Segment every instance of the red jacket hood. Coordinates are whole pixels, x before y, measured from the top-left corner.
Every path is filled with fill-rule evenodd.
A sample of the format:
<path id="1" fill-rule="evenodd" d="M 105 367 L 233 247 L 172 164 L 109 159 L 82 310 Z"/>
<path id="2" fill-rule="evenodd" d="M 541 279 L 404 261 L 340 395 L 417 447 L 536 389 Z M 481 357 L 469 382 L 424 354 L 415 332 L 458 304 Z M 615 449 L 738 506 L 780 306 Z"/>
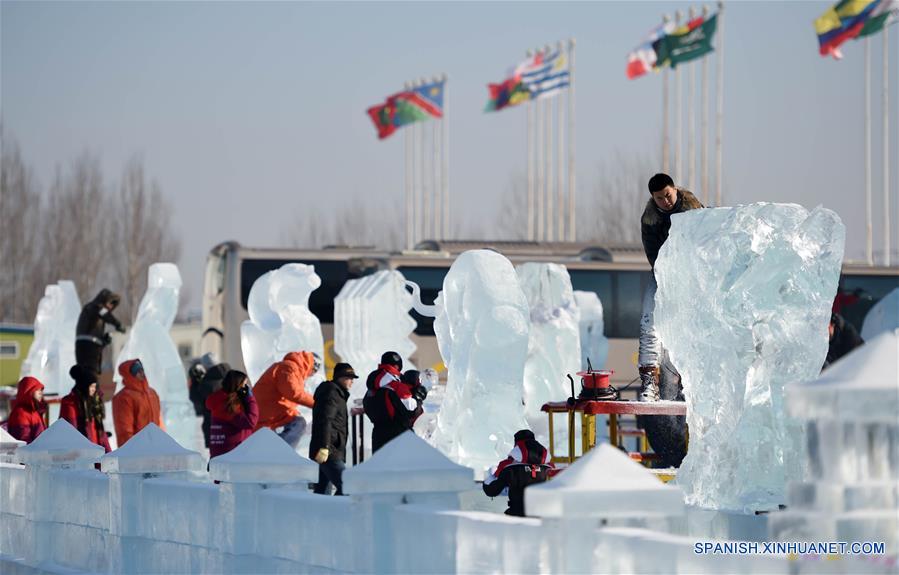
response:
<path id="1" fill-rule="evenodd" d="M 118 370 L 123 379 L 123 386 L 126 388 L 142 391 L 146 390 L 148 384 L 146 380 L 140 380 L 138 379 L 130 373 L 131 366 L 138 360 L 134 359 L 123 362 L 119 367 Z"/>
<path id="2" fill-rule="evenodd" d="M 35 391 L 44 389 L 44 385 L 37 379 L 33 377 L 28 376 L 21 379 L 18 384 L 16 399 L 16 406 L 33 411 L 37 409 L 33 400 L 32 395 Z"/>

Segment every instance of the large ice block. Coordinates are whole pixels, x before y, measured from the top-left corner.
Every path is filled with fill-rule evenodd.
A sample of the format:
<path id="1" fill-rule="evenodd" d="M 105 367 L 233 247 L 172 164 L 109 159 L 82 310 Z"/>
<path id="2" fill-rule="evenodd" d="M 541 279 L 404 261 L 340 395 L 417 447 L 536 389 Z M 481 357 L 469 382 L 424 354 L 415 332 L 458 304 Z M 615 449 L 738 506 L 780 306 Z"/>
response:
<path id="1" fill-rule="evenodd" d="M 148 382 L 157 392 L 160 399 L 166 431 L 179 443 L 193 449 L 202 449 L 203 443 L 199 420 L 189 399 L 186 372 L 170 332 L 177 313 L 182 280 L 177 265 L 170 263 L 156 263 L 149 266 L 147 290 L 142 298 L 136 319 L 128 334 L 128 339 L 117 356 L 116 367 L 129 359 L 141 359 Z M 116 369 L 114 376 L 116 382 L 121 386 L 121 376 Z"/>
<path id="2" fill-rule="evenodd" d="M 579 322 L 580 318 L 568 272 L 563 265 L 548 263 L 526 263 L 515 268 L 530 309 L 530 324 L 528 358 L 525 367 L 525 398 L 526 414 L 532 428 L 538 425 L 545 427 L 547 419 L 541 411 L 542 404 L 553 401 L 562 401 L 571 394 L 566 374 L 574 375 L 580 369 L 581 359 Z"/>
<path id="3" fill-rule="evenodd" d="M 604 368 L 608 357 L 609 343 L 604 333 L 604 323 L 603 306 L 596 292 L 582 291 L 574 291 L 574 298 L 580 313 L 579 327 L 580 331 L 581 359 L 581 368 L 586 369 L 589 365 L 596 369 Z"/>
<path id="4" fill-rule="evenodd" d="M 230 452 L 211 459 L 209 463 L 210 475 L 214 480 L 231 483 L 258 483 L 263 484 L 309 482 L 318 481 L 319 465 L 301 456 L 269 428 L 263 427 Z"/>
<path id="5" fill-rule="evenodd" d="M 416 369 L 408 359 L 417 348 L 410 338 L 417 322 L 408 314 L 413 305 L 412 296 L 405 287 L 405 279 L 400 272 L 393 270 L 383 270 L 371 275 L 347 281 L 334 301 L 334 349 L 343 361 L 349 362 L 360 376 L 351 389 L 351 400 L 363 397 L 366 391 L 364 376 L 377 368 L 381 354 L 389 350 L 398 352 L 403 360 L 404 369 Z"/>
<path id="6" fill-rule="evenodd" d="M 14 455 L 15 461 L 28 465 L 72 465 L 89 464 L 98 460 L 104 454 L 104 448 L 91 442 L 65 420 L 59 419 L 52 424 L 31 443 L 17 448 Z"/>
<path id="7" fill-rule="evenodd" d="M 314 270 L 314 265 L 291 263 L 263 275 L 254 282 L 248 297 L 248 308 L 250 319 L 241 324 L 241 344 L 244 363 L 251 381 L 256 382 L 269 366 L 283 358 L 286 353 L 294 351 L 310 351 L 324 358 L 324 344 L 319 320 L 309 309 L 308 301 L 311 293 L 321 285 L 321 280 Z M 307 389 L 311 391 L 323 380 L 323 369 L 306 380 Z"/>
<path id="8" fill-rule="evenodd" d="M 891 332 L 899 328 L 899 288 L 895 288 L 874 305 L 868 312 L 865 317 L 861 332 L 862 339 L 866 342 L 885 332 Z"/>
<path id="9" fill-rule="evenodd" d="M 206 468 L 205 460 L 197 452 L 186 449 L 154 423 L 150 423 L 130 439 L 124 446 L 103 456 L 100 460 L 102 472 L 131 473 L 201 471 Z"/>
<path id="10" fill-rule="evenodd" d="M 458 256 L 444 279 L 443 288 L 435 303 L 437 310 L 435 329 L 441 354 L 448 371 L 446 394 L 438 416 L 437 427 L 431 439 L 435 445 L 456 462 L 481 471 L 505 457 L 516 431 L 526 426 L 523 398 L 524 367 L 527 360 L 530 312 L 527 300 L 511 262 L 497 252 L 486 250 L 472 250 Z"/>
<path id="11" fill-rule="evenodd" d="M 801 478 L 802 428 L 785 414 L 784 384 L 812 380 L 819 373 L 828 349 L 827 328 L 842 263 L 845 229 L 836 213 L 819 207 L 809 212 L 798 205 L 761 203 L 738 207 L 696 210 L 672 216 L 672 228 L 654 269 L 658 285 L 655 320 L 662 341 L 683 378 L 684 391 L 688 405 L 689 451 L 679 470 L 678 483 L 685 492 L 688 503 L 707 508 L 741 510 L 772 509 L 785 502 L 786 481 Z"/>
<path id="12" fill-rule="evenodd" d="M 30 376 L 36 378 L 43 383 L 45 394 L 58 394 L 65 395 L 72 388 L 72 381 L 68 374 L 69 370 L 75 363 L 75 345 L 76 325 L 81 310 L 81 306 L 74 283 L 67 280 L 62 280 L 55 284 L 46 286 L 44 295 L 38 305 L 34 323 L 34 339 L 20 370 L 20 377 Z"/>

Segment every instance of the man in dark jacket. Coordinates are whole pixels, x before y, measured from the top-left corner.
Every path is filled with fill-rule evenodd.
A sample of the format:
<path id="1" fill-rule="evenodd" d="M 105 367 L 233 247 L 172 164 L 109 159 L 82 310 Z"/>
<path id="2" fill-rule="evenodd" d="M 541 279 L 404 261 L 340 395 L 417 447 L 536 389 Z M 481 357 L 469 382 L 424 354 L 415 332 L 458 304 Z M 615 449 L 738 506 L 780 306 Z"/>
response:
<path id="1" fill-rule="evenodd" d="M 222 388 L 222 383 L 226 375 L 232 369 L 228 363 L 216 363 L 213 354 L 205 354 L 189 371 L 191 385 L 189 391 L 189 397 L 195 408 L 195 413 L 202 416 L 202 428 L 205 446 L 209 448 L 212 412 L 206 407 L 206 402 L 209 396 Z"/>
<path id="2" fill-rule="evenodd" d="M 501 494 L 504 489 L 508 488 L 508 509 L 504 512 L 508 515 L 525 517 L 524 502 L 524 490 L 527 486 L 546 481 L 554 467 L 549 458 L 547 449 L 536 440 L 532 430 L 520 430 L 514 436 L 515 445 L 507 458 L 500 462 L 483 483 L 483 491 L 490 497 L 495 497 Z"/>
<path id="3" fill-rule="evenodd" d="M 332 380 L 323 382 L 317 388 L 314 395 L 312 430 L 310 446 L 310 458 L 320 464 L 319 479 L 313 491 L 318 494 L 329 494 L 331 483 L 336 487 L 335 495 L 342 495 L 342 473 L 345 467 L 348 430 L 347 402 L 353 381 L 358 377 L 349 363 L 338 363 L 334 369 Z"/>
<path id="4" fill-rule="evenodd" d="M 423 412 L 422 405 L 427 395 L 427 389 L 420 382 L 420 372 L 413 370 L 407 370 L 401 377 L 399 381 L 394 380 L 387 384 L 382 386 L 375 392 L 372 400 L 367 408 L 369 416 L 373 423 L 372 436 L 372 451 L 375 452 L 396 437 L 413 428 L 414 423 Z"/>
<path id="5" fill-rule="evenodd" d="M 675 187 L 671 176 L 659 172 L 649 180 L 648 186 L 651 198 L 647 203 L 641 218 L 641 236 L 645 253 L 650 264 L 653 268 L 662 246 L 667 239 L 671 224 L 671 215 L 703 207 L 700 201 L 689 191 Z M 657 286 L 654 273 L 644 293 L 638 364 L 641 382 L 640 401 L 656 401 L 660 400 L 659 389 L 661 345 L 654 324 L 654 303 Z"/>
<path id="6" fill-rule="evenodd" d="M 112 326 L 121 333 L 125 333 L 125 329 L 121 323 L 112 313 L 121 300 L 120 296 L 107 289 L 102 289 L 97 296 L 83 307 L 76 326 L 76 336 L 75 349 L 76 363 L 97 373 L 101 373 L 103 348 L 111 343 L 111 339 L 105 330 L 107 324 Z"/>
<path id="7" fill-rule="evenodd" d="M 826 368 L 856 348 L 864 344 L 864 342 L 853 325 L 845 320 L 839 313 L 833 313 L 829 325 L 829 347 L 824 366 Z"/>

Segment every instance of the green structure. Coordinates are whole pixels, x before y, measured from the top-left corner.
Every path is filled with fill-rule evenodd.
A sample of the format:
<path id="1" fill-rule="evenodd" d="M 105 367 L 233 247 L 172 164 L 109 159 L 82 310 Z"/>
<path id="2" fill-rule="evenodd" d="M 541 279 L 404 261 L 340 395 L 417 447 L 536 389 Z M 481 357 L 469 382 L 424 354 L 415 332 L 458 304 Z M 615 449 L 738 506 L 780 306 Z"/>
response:
<path id="1" fill-rule="evenodd" d="M 0 387 L 17 385 L 22 364 L 26 358 L 34 338 L 34 331 L 32 326 L 13 324 L 0 324 Z"/>

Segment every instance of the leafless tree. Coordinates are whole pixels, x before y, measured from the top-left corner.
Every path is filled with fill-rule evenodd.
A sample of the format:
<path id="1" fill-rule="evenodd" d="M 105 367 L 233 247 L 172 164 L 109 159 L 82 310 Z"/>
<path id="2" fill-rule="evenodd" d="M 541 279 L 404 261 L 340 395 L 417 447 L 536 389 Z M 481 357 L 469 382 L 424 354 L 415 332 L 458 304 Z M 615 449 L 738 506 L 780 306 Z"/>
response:
<path id="1" fill-rule="evenodd" d="M 295 247 L 311 248 L 318 249 L 326 245 L 369 245 L 384 249 L 398 249 L 402 247 L 404 228 L 401 219 L 394 225 L 369 216 L 380 212 L 373 206 L 369 206 L 355 198 L 341 207 L 323 213 L 319 209 L 304 207 L 304 217 L 299 221 L 293 222 L 283 230 L 282 235 L 284 242 Z"/>

